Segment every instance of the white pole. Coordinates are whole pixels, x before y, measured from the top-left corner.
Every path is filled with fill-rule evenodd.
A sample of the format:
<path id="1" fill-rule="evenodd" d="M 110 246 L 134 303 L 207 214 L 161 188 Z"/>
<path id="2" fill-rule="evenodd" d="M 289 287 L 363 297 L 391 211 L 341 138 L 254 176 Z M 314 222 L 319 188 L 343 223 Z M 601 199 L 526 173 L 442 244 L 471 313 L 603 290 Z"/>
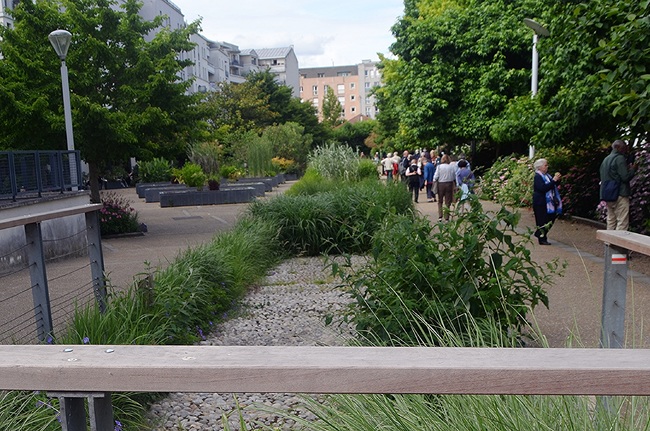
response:
<path id="1" fill-rule="evenodd" d="M 533 35 L 532 54 L 532 67 L 531 88 L 531 92 L 533 99 L 537 93 L 538 87 L 538 64 L 539 66 L 538 52 L 536 47 L 538 39 L 538 35 L 534 31 Z M 529 145 L 529 159 L 533 160 L 535 153 L 535 148 L 533 145 Z"/>
<path id="2" fill-rule="evenodd" d="M 63 95 L 64 115 L 66 132 L 67 148 L 68 151 L 73 151 L 75 150 L 73 133 L 69 85 L 68 78 L 68 69 L 65 60 L 61 59 L 61 66 L 62 90 Z M 72 190 L 78 190 L 78 183 L 75 153 L 70 153 L 69 158 L 70 178 Z"/>

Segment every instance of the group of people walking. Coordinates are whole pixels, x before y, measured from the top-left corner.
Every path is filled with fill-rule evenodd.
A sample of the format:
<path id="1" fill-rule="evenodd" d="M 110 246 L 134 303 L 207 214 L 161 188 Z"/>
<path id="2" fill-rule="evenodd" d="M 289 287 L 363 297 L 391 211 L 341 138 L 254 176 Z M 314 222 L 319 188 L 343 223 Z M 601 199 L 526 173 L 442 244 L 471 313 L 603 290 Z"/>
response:
<path id="1" fill-rule="evenodd" d="M 435 154 L 435 152 L 424 150 L 411 153 L 404 151 L 401 158 L 397 152 L 386 155 L 381 161 L 382 170 L 387 181 L 400 180 L 407 184 L 415 202 L 419 203 L 420 191 L 426 191 L 427 202 L 437 202 L 439 221 L 449 221 L 451 208 L 455 200 L 457 190 L 461 191 L 458 201 L 462 209 L 468 209 L 467 199 L 473 190 L 475 178 L 467 161 L 463 156 L 458 160 L 444 153 Z"/>

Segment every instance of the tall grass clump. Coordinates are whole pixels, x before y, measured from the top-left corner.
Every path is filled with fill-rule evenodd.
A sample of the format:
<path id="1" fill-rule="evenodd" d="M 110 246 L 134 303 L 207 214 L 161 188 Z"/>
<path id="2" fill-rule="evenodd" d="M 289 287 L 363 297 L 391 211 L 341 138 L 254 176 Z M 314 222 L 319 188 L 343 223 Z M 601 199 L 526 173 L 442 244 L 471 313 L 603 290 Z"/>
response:
<path id="1" fill-rule="evenodd" d="M 334 190 L 338 187 L 340 182 L 335 180 L 323 177 L 315 168 L 308 168 L 301 179 L 291 186 L 291 188 L 285 192 L 285 195 L 291 196 L 302 195 L 314 195 L 319 193 L 330 192 Z"/>
<path id="2" fill-rule="evenodd" d="M 314 194 L 284 195 L 268 201 L 257 201 L 251 204 L 250 211 L 253 217 L 272 221 L 279 229 L 278 233 L 280 242 L 294 255 L 319 255 L 325 253 L 363 253 L 368 251 L 371 245 L 371 240 L 386 215 L 392 212 L 400 214 L 411 214 L 413 207 L 408 193 L 405 188 L 398 185 L 381 186 L 375 179 L 352 184 L 340 183 L 332 190 Z"/>
<path id="3" fill-rule="evenodd" d="M 351 147 L 331 142 L 314 149 L 308 156 L 308 166 L 314 169 L 322 176 L 329 179 L 334 179 L 348 181 L 354 181 L 358 179 L 359 173 L 359 158 Z"/>
<path id="4" fill-rule="evenodd" d="M 262 176 L 271 175 L 274 169 L 272 164 L 273 150 L 271 143 L 264 139 L 257 136 L 249 141 L 247 162 L 249 174 L 253 176 Z"/>
<path id="5" fill-rule="evenodd" d="M 220 151 L 219 144 L 216 140 L 211 142 L 202 142 L 193 144 L 188 147 L 187 152 L 188 157 L 191 162 L 200 166 L 202 170 L 208 177 L 213 176 L 217 176 L 219 173 L 219 165 L 218 161 L 220 156 Z"/>

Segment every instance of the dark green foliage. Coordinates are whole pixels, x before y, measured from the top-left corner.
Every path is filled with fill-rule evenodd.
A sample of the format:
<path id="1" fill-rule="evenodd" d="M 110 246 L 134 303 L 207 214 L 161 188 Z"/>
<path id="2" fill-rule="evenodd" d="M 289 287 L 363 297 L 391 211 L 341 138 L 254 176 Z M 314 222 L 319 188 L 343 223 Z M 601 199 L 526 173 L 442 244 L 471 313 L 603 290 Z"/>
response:
<path id="1" fill-rule="evenodd" d="M 517 335 L 519 329 L 526 326 L 526 313 L 539 304 L 549 305 L 544 287 L 550 280 L 541 266 L 533 261 L 524 241 L 519 240 L 515 231 L 519 216 L 502 208 L 497 214 L 487 214 L 483 212 L 478 201 L 472 196 L 472 211 L 454 217 L 450 223 L 439 223 L 432 227 L 428 220 L 397 215 L 388 217 L 375 235 L 372 248 L 372 259 L 365 268 L 349 276 L 346 281 L 357 301 L 350 309 L 350 315 L 359 330 L 373 340 L 388 344 L 417 345 L 430 338 L 430 332 L 451 330 L 458 334 L 467 334 L 485 321 L 495 322 L 505 335 Z M 550 262 L 547 269 L 557 270 L 557 262 Z"/>

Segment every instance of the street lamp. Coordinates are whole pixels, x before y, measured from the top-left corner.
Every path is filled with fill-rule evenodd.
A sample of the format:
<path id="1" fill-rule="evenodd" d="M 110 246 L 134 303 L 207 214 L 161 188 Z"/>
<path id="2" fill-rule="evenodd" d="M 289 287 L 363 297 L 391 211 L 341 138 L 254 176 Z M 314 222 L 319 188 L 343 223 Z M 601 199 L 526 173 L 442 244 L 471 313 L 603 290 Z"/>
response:
<path id="1" fill-rule="evenodd" d="M 71 33 L 65 30 L 55 30 L 49 34 L 48 38 L 61 61 L 61 72 L 64 114 L 66 131 L 67 149 L 73 152 L 69 155 L 70 167 L 70 179 L 73 190 L 77 190 L 76 184 L 78 184 L 75 153 L 71 111 L 69 83 L 68 82 L 68 69 L 65 61 L 72 37 Z"/>
<path id="2" fill-rule="evenodd" d="M 532 19 L 525 18 L 523 21 L 526 26 L 533 30 L 532 59 L 532 66 L 531 89 L 533 99 L 537 93 L 538 87 L 538 68 L 539 64 L 537 47 L 536 47 L 539 36 L 549 37 L 550 33 L 546 28 Z M 533 145 L 529 145 L 529 159 L 534 158 L 535 149 Z"/>

